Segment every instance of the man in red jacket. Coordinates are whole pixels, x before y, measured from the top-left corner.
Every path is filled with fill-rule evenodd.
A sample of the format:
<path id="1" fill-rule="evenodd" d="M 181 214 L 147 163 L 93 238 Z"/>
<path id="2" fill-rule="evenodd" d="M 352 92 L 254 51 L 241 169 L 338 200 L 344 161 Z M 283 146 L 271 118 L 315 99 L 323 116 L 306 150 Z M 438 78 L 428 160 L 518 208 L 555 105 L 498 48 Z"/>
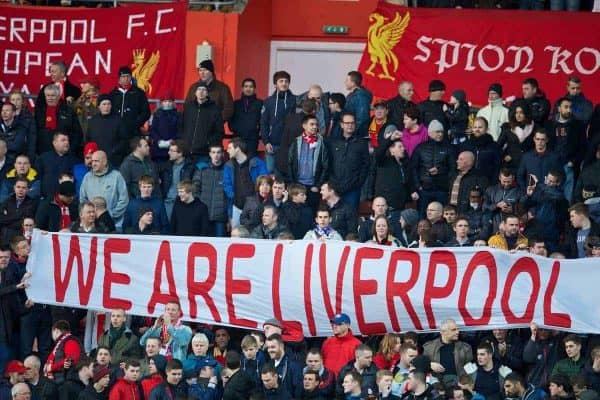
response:
<path id="1" fill-rule="evenodd" d="M 137 381 L 139 377 L 141 368 L 140 367 L 140 363 L 136 360 L 127 360 L 125 363 L 124 377 L 118 379 L 112 388 L 109 395 L 109 400 L 139 400 L 143 398 L 141 392 L 140 385 Z"/>
<path id="2" fill-rule="evenodd" d="M 350 319 L 348 314 L 341 314 L 336 314 L 331 321 L 332 328 L 334 335 L 326 340 L 322 346 L 323 363 L 326 369 L 333 371 L 337 374 L 341 369 L 345 365 L 355 357 L 355 348 L 362 342 L 354 337 L 350 328 Z"/>

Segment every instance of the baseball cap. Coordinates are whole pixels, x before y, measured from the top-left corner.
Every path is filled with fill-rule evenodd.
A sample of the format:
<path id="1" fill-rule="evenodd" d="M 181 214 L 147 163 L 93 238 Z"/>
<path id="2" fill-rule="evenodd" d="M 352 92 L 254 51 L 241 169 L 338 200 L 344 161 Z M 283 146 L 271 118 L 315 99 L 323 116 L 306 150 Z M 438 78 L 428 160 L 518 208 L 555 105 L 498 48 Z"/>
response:
<path id="1" fill-rule="evenodd" d="M 344 324 L 349 324 L 351 323 L 350 318 L 347 314 L 342 313 L 340 314 L 336 314 L 330 321 L 331 323 L 337 325 Z"/>
<path id="2" fill-rule="evenodd" d="M 89 142 L 84 146 L 84 149 L 83 153 L 84 157 L 90 154 L 95 152 L 99 150 L 97 143 L 93 142 Z"/>
<path id="3" fill-rule="evenodd" d="M 16 373 L 21 374 L 25 373 L 28 369 L 28 368 L 24 366 L 23 362 L 22 362 L 18 360 L 12 360 L 6 365 L 5 370 L 5 376 L 7 376 L 12 373 Z"/>
<path id="4" fill-rule="evenodd" d="M 282 324 L 279 320 L 275 318 L 272 318 L 267 320 L 263 323 L 263 327 L 267 325 L 269 325 L 277 327 L 281 329 L 283 329 L 283 325 Z"/>

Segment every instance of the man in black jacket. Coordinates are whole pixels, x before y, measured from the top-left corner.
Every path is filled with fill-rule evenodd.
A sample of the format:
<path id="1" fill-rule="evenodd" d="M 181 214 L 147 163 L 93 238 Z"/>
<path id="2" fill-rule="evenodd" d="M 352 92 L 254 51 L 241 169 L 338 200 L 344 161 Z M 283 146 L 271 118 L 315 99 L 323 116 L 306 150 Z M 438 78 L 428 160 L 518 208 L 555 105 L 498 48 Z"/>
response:
<path id="1" fill-rule="evenodd" d="M 69 136 L 71 153 L 80 154 L 82 142 L 82 131 L 76 114 L 73 108 L 60 99 L 60 91 L 57 85 L 48 85 L 44 89 L 45 102 L 38 107 L 36 107 L 35 116 L 37 132 L 36 141 L 37 154 L 41 154 L 47 151 L 51 151 L 54 132 L 61 132 Z"/>
<path id="2" fill-rule="evenodd" d="M 354 115 L 350 113 L 343 113 L 341 118 L 342 130 L 342 139 L 334 139 L 329 143 L 330 163 L 330 180 L 336 187 L 340 191 L 338 192 L 351 207 L 358 210 L 361 188 L 367 177 L 369 170 L 369 158 L 368 141 L 364 138 L 357 137 L 354 133 L 356 130 L 356 120 Z"/>
<path id="3" fill-rule="evenodd" d="M 481 175 L 473 168 L 475 159 L 473 153 L 469 151 L 464 151 L 459 154 L 456 163 L 457 167 L 456 171 L 451 172 L 450 177 L 449 204 L 456 206 L 459 214 L 463 213 L 469 209 L 469 196 L 471 189 L 477 187 L 485 190 L 488 185 L 488 181 L 485 177 Z"/>
<path id="4" fill-rule="evenodd" d="M 377 366 L 372 362 L 373 352 L 369 346 L 365 344 L 359 344 L 355 350 L 355 359 L 351 361 L 347 364 L 339 371 L 336 389 L 337 399 L 342 398 L 343 400 L 344 389 L 342 385 L 345 377 L 348 373 L 354 372 L 360 375 L 362 379 L 361 385 L 362 395 L 366 397 L 370 394 L 378 395 L 378 387 L 376 381 Z"/>
<path id="5" fill-rule="evenodd" d="M 59 98 L 69 104 L 71 104 L 81 96 L 81 89 L 69 81 L 66 75 L 68 68 L 64 61 L 56 61 L 50 65 L 49 70 L 51 82 L 43 86 L 38 95 L 35 106 L 36 110 L 46 105 L 46 99 L 44 95 L 45 88 L 52 85 L 55 85 L 59 87 Z"/>
<path id="6" fill-rule="evenodd" d="M 545 95 L 539 87 L 538 81 L 533 78 L 526 78 L 522 84 L 522 90 L 523 98 L 530 106 L 532 113 L 532 118 L 535 123 L 543 126 L 546 122 L 550 113 L 550 108 L 551 106 Z"/>
<path id="7" fill-rule="evenodd" d="M 177 186 L 179 198 L 175 202 L 171 219 L 171 232 L 173 235 L 186 236 L 205 236 L 209 235 L 208 211 L 207 206 L 198 199 L 194 197 L 193 190 L 193 184 L 190 180 L 180 182 Z"/>
<path id="8" fill-rule="evenodd" d="M 235 351 L 231 350 L 227 352 L 225 359 L 226 368 L 230 370 L 229 375 L 229 380 L 224 389 L 223 400 L 232 400 L 245 399 L 249 398 L 251 392 L 254 388 L 254 384 L 252 380 L 245 372 L 240 370 L 241 362 L 240 354 Z"/>
<path id="9" fill-rule="evenodd" d="M 408 158 L 406 155 L 404 146 L 401 140 L 401 133 L 396 130 L 391 136 L 380 143 L 375 152 L 377 169 L 375 184 L 375 196 L 379 196 L 384 197 L 387 201 L 393 220 L 399 219 L 399 212 L 403 210 L 406 203 L 412 197 L 416 197 L 416 193 L 412 183 L 412 177 L 408 170 Z"/>
<path id="10" fill-rule="evenodd" d="M 387 105 L 389 111 L 388 120 L 397 127 L 402 127 L 403 123 L 404 113 L 406 109 L 416 107 L 415 103 L 411 101 L 414 94 L 413 82 L 405 81 L 400 83 L 398 90 L 398 95 L 388 101 Z"/>
<path id="11" fill-rule="evenodd" d="M 356 209 L 342 199 L 339 194 L 335 185 L 330 182 L 326 182 L 321 187 L 321 192 L 322 200 L 326 203 L 330 210 L 331 221 L 330 226 L 344 238 L 349 233 L 356 233 L 358 225 L 358 217 Z"/>
<path id="12" fill-rule="evenodd" d="M 58 190 L 54 195 L 43 200 L 40 204 L 36 213 L 35 221 L 38 228 L 44 230 L 52 232 L 57 232 L 68 227 L 73 221 L 77 219 L 79 206 L 78 202 L 75 198 L 75 186 L 73 182 L 65 181 L 60 184 Z"/>
<path id="13" fill-rule="evenodd" d="M 12 236 L 22 234 L 21 222 L 24 218 L 29 217 L 34 218 L 37 206 L 37 200 L 33 200 L 28 196 L 29 186 L 29 182 L 24 178 L 19 177 L 15 179 L 14 193 L 0 205 L 0 222 L 1 238 L 8 242 Z"/>
<path id="14" fill-rule="evenodd" d="M 251 158 L 256 155 L 258 145 L 261 113 L 263 101 L 256 96 L 256 81 L 251 78 L 247 78 L 242 81 L 242 94 L 240 98 L 234 101 L 233 106 L 233 114 L 231 118 L 228 122 L 228 126 L 235 136 L 240 137 L 247 145 L 248 156 Z"/>
<path id="15" fill-rule="evenodd" d="M 185 102 L 183 114 L 183 129 L 181 134 L 181 138 L 186 144 L 192 158 L 194 162 L 203 161 L 207 161 L 207 155 L 210 143 L 221 141 L 224 134 L 223 121 L 220 110 L 214 102 L 208 97 L 208 88 L 206 84 L 202 82 L 197 85 L 194 101 Z"/>
<path id="16" fill-rule="evenodd" d="M 97 101 L 99 112 L 89 120 L 87 133 L 85 139 L 86 144 L 92 142 L 97 143 L 97 148 L 105 152 L 113 166 L 118 167 L 128 150 L 129 133 L 125 124 L 119 116 L 113 112 L 112 98 L 108 95 L 104 94 L 99 96 Z"/>
<path id="17" fill-rule="evenodd" d="M 25 380 L 33 393 L 32 398 L 42 400 L 58 400 L 58 389 L 55 383 L 48 378 L 40 374 L 41 361 L 37 355 L 30 355 L 24 359 L 23 363 L 27 370 L 24 375 Z"/>
<path id="18" fill-rule="evenodd" d="M 78 400 L 80 394 L 90 382 L 93 376 L 93 368 L 94 360 L 84 356 L 80 360 L 74 368 L 74 369 L 68 372 L 66 381 L 59 389 L 59 396 L 61 400 Z"/>
<path id="19" fill-rule="evenodd" d="M 119 67 L 119 85 L 109 94 L 112 104 L 113 112 L 120 116 L 128 136 L 126 141 L 135 136 L 140 134 L 139 130 L 150 117 L 150 110 L 147 98 L 145 92 L 136 86 L 132 84 L 132 72 L 130 68 L 126 66 Z"/>
<path id="20" fill-rule="evenodd" d="M 444 204 L 447 202 L 448 196 L 449 174 L 455 169 L 454 152 L 450 144 L 444 140 L 444 129 L 440 121 L 434 120 L 428 126 L 429 139 L 416 147 L 411 158 L 411 168 L 413 175 L 413 182 L 418 192 L 418 196 L 413 196 L 413 200 L 418 200 L 418 209 L 421 218 L 424 218 L 427 205 L 433 201 L 438 201 Z"/>
<path id="21" fill-rule="evenodd" d="M 41 193 L 44 198 L 52 196 L 58 188 L 59 183 L 58 181 L 61 174 L 66 172 L 72 175 L 74 166 L 77 162 L 77 158 L 70 152 L 70 143 L 69 136 L 62 132 L 58 131 L 54 133 L 52 143 L 52 150 L 42 153 L 36 160 L 35 168 L 38 172 L 38 176 L 41 181 Z"/>
<path id="22" fill-rule="evenodd" d="M 11 103 L 5 102 L 1 108 L 0 131 L 0 138 L 6 142 L 9 157 L 13 159 L 20 154 L 26 153 L 27 147 L 27 129 L 16 117 L 16 107 Z"/>
<path id="23" fill-rule="evenodd" d="M 186 157 L 187 151 L 185 144 L 182 140 L 175 140 L 171 142 L 168 152 L 169 161 L 159 166 L 160 184 L 161 190 L 163 197 L 166 211 L 169 218 L 171 217 L 173 206 L 177 197 L 177 184 L 182 181 L 191 180 L 194 176 L 196 168 L 192 160 Z"/>
<path id="24" fill-rule="evenodd" d="M 421 120 L 426 127 L 434 120 L 439 121 L 443 126 L 444 137 L 448 131 L 449 125 L 443 107 L 448 105 L 442 100 L 444 96 L 446 88 L 444 82 L 437 80 L 432 80 L 429 84 L 429 97 L 417 105 L 417 107 L 421 114 Z"/>
<path id="25" fill-rule="evenodd" d="M 546 127 L 549 142 L 547 147 L 559 154 L 560 162 L 565 172 L 565 178 L 563 186 L 565 197 L 571 204 L 572 200 L 575 182 L 578 177 L 580 169 L 580 164 L 583 158 L 586 139 L 585 134 L 585 127 L 582 122 L 575 119 L 572 114 L 572 100 L 565 96 L 557 101 L 558 106 L 557 111 L 553 119 L 547 123 Z"/>

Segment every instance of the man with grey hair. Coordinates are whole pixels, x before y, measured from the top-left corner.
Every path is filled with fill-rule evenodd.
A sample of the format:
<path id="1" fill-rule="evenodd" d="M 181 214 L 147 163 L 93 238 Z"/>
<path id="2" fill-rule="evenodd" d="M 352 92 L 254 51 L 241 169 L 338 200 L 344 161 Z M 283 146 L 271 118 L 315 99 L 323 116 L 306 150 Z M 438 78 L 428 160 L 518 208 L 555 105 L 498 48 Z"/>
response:
<path id="1" fill-rule="evenodd" d="M 423 348 L 423 355 L 427 356 L 431 361 L 431 368 L 437 378 L 445 384 L 456 384 L 458 376 L 464 370 L 464 365 L 473 360 L 473 353 L 470 345 L 459 340 L 459 330 L 455 321 L 451 319 L 446 319 L 440 325 L 440 338 L 426 342 Z"/>
<path id="2" fill-rule="evenodd" d="M 11 395 L 13 399 L 31 399 L 32 392 L 27 384 L 22 382 L 20 382 L 16 384 L 11 388 Z"/>
<path id="3" fill-rule="evenodd" d="M 416 107 L 416 104 L 411 101 L 414 94 L 414 90 L 412 82 L 404 81 L 400 83 L 398 90 L 398 95 L 388 101 L 387 105 L 388 109 L 388 120 L 397 127 L 403 126 L 404 113 L 406 109 Z"/>
<path id="4" fill-rule="evenodd" d="M 45 86 L 43 90 L 40 94 L 44 97 L 43 103 L 36 105 L 35 118 L 37 131 L 36 140 L 36 153 L 41 154 L 45 152 L 53 150 L 52 142 L 54 133 L 61 132 L 69 137 L 70 149 L 73 154 L 81 154 L 82 130 L 77 115 L 73 108 L 66 103 L 61 97 L 61 90 L 59 85 L 50 84 Z"/>
<path id="5" fill-rule="evenodd" d="M 462 151 L 459 155 L 456 162 L 457 169 L 450 174 L 450 190 L 448 203 L 457 207 L 458 213 L 461 214 L 469 210 L 469 193 L 474 188 L 486 189 L 488 185 L 488 181 L 486 177 L 482 176 L 477 170 L 473 168 L 475 161 L 475 155 L 470 151 Z"/>
<path id="6" fill-rule="evenodd" d="M 46 87 L 50 85 L 56 85 L 59 89 L 59 98 L 65 101 L 69 104 L 71 104 L 81 96 L 81 92 L 80 88 L 69 81 L 67 77 L 67 70 L 68 68 L 64 61 L 54 61 L 49 67 L 49 74 L 51 82 L 43 86 L 38 95 L 35 107 L 36 111 L 42 106 L 46 106 L 46 100 L 43 93 Z"/>
<path id="7" fill-rule="evenodd" d="M 23 363 L 27 370 L 24 374 L 25 381 L 31 389 L 32 397 L 42 400 L 58 399 L 58 389 L 56 384 L 48 378 L 40 374 L 41 361 L 37 355 L 30 355 L 24 359 Z"/>
<path id="8" fill-rule="evenodd" d="M 100 196 L 96 196 L 91 199 L 91 202 L 95 205 L 96 213 L 96 221 L 103 225 L 107 228 L 109 232 L 115 232 L 116 229 L 114 221 L 107 209 L 107 204 L 105 199 Z"/>

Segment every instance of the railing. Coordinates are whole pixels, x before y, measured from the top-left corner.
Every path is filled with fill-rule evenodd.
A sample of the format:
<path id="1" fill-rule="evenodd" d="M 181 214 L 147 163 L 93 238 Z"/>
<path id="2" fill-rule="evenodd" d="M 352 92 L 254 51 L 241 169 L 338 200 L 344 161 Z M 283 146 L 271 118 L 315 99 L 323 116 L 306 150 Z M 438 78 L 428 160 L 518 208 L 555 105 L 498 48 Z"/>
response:
<path id="1" fill-rule="evenodd" d="M 220 11 L 221 7 L 228 6 L 234 7 L 240 1 L 234 0 L 188 0 L 189 6 L 213 6 L 215 9 L 215 11 Z M 115 8 L 119 3 L 169 3 L 174 1 L 172 0 L 90 0 L 85 0 L 85 2 L 106 3 L 112 3 Z M 63 5 L 70 5 L 72 0 L 62 0 L 61 3 Z M 19 3 L 19 0 L 11 0 L 11 4 L 15 4 Z"/>

